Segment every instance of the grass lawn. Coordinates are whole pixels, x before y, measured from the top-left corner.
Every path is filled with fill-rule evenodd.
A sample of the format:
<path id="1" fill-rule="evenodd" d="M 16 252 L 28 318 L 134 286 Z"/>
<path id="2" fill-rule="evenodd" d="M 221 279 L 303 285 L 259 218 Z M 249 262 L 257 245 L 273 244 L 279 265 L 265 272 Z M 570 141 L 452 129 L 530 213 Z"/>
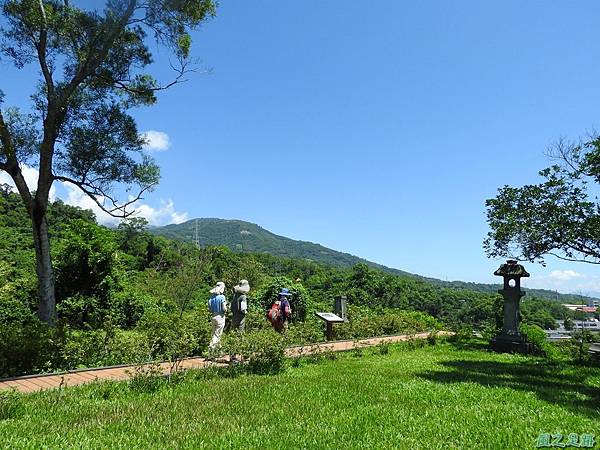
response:
<path id="1" fill-rule="evenodd" d="M 566 365 L 553 366 L 541 359 L 491 353 L 443 344 L 414 350 L 393 346 L 388 354 L 380 355 L 371 349 L 361 357 L 345 354 L 334 361 L 328 360 L 288 368 L 284 373 L 273 376 L 244 375 L 234 378 L 206 380 L 201 373 L 189 373 L 181 383 L 164 387 L 154 393 L 133 392 L 123 383 L 108 383 L 30 395 L 21 399 L 22 406 L 14 417 L 0 421 L 0 446 L 15 448 L 288 448 L 524 449 L 535 448 L 539 433 L 592 433 L 600 437 L 600 370 Z"/>

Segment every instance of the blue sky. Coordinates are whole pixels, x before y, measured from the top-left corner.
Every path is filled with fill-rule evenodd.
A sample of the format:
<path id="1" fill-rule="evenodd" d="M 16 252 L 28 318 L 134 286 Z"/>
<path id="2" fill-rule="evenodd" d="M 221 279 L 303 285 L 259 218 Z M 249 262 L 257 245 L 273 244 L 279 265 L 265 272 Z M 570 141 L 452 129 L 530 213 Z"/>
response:
<path id="1" fill-rule="evenodd" d="M 537 171 L 549 164 L 543 150 L 558 138 L 574 139 L 597 127 L 600 100 L 600 32 L 596 23 L 600 15 L 599 2 L 496 1 L 351 2 L 314 0 L 303 2 L 261 1 L 221 1 L 217 17 L 195 34 L 193 52 L 210 72 L 192 75 L 188 82 L 162 93 L 156 106 L 134 111 L 141 131 L 154 131 L 155 156 L 162 169 L 162 184 L 142 202 L 141 212 L 160 224 L 196 217 L 234 218 L 254 222 L 280 235 L 316 242 L 397 268 L 443 279 L 487 282 L 498 281 L 491 275 L 501 261 L 486 259 L 481 245 L 487 231 L 484 202 L 502 186 L 537 182 Z M 527 264 L 532 276 L 525 285 L 588 293 L 600 291 L 600 272 L 593 266 L 549 260 L 548 267 Z M 26 101 L 36 69 L 17 74 L 6 62 L 0 63 L 0 88 L 6 92 L 6 105 L 21 105 Z M 169 79 L 165 52 L 158 53 L 154 72 L 163 80 Z M 86 206 L 85 200 L 57 185 L 57 195 Z"/>

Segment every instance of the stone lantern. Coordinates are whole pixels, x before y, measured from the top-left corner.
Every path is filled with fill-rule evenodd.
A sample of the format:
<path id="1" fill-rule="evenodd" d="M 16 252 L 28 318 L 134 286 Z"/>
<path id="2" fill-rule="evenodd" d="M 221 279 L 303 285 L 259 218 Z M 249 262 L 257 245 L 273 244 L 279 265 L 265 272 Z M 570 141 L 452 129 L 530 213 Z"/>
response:
<path id="1" fill-rule="evenodd" d="M 519 331 L 519 321 L 520 311 L 519 304 L 520 300 L 526 293 L 520 289 L 520 279 L 523 277 L 530 277 L 529 273 L 515 260 L 507 260 L 507 262 L 494 272 L 494 275 L 503 277 L 504 282 L 503 289 L 498 291 L 503 297 L 503 327 L 501 333 L 492 340 L 492 347 L 495 351 L 502 352 L 511 352 L 530 353 L 532 349 L 532 345 L 526 342 L 525 338 Z"/>

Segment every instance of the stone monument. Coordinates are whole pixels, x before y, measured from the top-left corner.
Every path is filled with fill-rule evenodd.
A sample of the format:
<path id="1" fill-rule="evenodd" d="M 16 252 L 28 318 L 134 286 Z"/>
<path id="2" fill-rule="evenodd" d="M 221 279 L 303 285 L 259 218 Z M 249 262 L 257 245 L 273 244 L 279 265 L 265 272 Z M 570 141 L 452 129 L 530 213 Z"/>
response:
<path id="1" fill-rule="evenodd" d="M 498 352 L 509 352 L 530 353 L 533 351 L 533 347 L 519 331 L 520 300 L 526 293 L 520 289 L 520 279 L 523 277 L 530 277 L 529 273 L 515 260 L 507 260 L 507 262 L 494 272 L 494 275 L 503 277 L 504 282 L 503 289 L 498 291 L 503 297 L 503 327 L 501 332 L 491 342 L 492 349 Z"/>

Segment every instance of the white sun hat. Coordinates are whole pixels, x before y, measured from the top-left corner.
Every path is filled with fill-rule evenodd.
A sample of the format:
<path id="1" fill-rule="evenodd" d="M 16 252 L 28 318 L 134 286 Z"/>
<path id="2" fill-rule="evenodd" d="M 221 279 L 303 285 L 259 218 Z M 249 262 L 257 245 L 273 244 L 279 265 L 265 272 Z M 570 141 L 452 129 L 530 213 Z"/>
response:
<path id="1" fill-rule="evenodd" d="M 234 289 L 236 293 L 247 294 L 250 290 L 250 286 L 248 281 L 244 279 L 243 278 L 234 288 Z"/>
<path id="2" fill-rule="evenodd" d="M 219 295 L 224 293 L 225 291 L 225 286 L 224 282 L 218 282 L 214 288 L 209 291 L 211 294 L 215 294 Z"/>

